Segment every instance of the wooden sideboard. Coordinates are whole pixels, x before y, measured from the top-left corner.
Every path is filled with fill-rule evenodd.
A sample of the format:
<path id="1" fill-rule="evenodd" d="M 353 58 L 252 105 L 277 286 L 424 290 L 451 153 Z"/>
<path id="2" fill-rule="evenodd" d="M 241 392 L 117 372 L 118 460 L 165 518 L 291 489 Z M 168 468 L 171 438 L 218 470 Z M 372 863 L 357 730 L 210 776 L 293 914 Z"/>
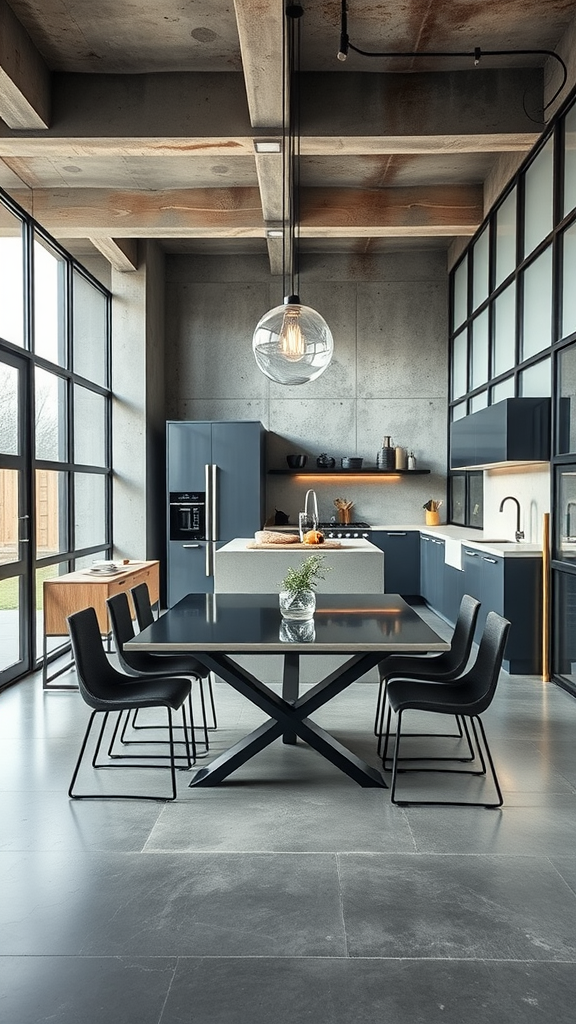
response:
<path id="1" fill-rule="evenodd" d="M 43 688 L 50 688 L 49 683 L 58 673 L 51 677 L 47 676 L 47 660 L 46 637 L 51 636 L 65 636 L 68 632 L 66 619 L 71 614 L 87 607 L 93 607 L 96 612 L 101 633 L 108 636 L 110 628 L 106 603 L 107 598 L 121 592 L 129 592 L 131 588 L 142 582 L 147 582 L 152 605 L 159 600 L 159 561 L 130 561 L 115 574 L 103 577 L 92 574 L 89 570 L 79 570 L 44 581 L 43 589 L 44 641 L 43 658 Z"/>

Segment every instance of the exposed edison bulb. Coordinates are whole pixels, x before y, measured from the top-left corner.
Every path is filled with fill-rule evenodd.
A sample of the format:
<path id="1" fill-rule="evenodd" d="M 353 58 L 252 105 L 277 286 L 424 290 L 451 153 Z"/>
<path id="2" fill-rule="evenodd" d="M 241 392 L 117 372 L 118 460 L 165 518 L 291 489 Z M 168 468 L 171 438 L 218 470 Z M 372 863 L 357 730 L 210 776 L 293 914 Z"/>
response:
<path id="1" fill-rule="evenodd" d="M 331 331 L 322 316 L 310 307 L 301 304 L 298 295 L 287 296 L 284 304 L 267 312 L 258 323 L 253 338 L 253 352 L 260 370 L 270 379 L 280 384 L 293 385 L 308 383 L 322 374 L 331 361 L 334 346 Z"/>
<path id="2" fill-rule="evenodd" d="M 280 331 L 279 340 L 282 354 L 288 359 L 292 361 L 297 361 L 302 359 L 306 352 L 306 341 L 302 332 L 300 324 L 300 307 L 292 306 L 287 306 Z"/>

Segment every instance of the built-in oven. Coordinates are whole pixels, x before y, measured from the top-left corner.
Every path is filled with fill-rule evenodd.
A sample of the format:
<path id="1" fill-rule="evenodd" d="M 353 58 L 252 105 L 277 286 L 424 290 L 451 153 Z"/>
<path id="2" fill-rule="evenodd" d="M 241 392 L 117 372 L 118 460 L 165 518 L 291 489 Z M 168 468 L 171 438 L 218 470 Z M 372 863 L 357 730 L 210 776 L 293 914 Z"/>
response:
<path id="1" fill-rule="evenodd" d="M 170 541 L 206 540 L 206 497 L 205 492 L 187 491 L 189 492 L 170 492 L 169 503 L 169 515 Z"/>

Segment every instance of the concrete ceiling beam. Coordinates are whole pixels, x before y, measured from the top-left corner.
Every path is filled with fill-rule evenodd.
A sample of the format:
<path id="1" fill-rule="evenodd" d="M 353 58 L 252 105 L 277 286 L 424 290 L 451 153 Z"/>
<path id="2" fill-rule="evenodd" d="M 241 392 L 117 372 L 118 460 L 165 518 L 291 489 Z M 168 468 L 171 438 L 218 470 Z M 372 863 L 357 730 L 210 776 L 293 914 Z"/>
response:
<path id="1" fill-rule="evenodd" d="M 111 265 L 114 270 L 121 272 L 132 272 L 138 269 L 138 248 L 136 239 L 90 238 L 89 240 L 94 247 L 102 254 Z"/>
<path id="2" fill-rule="evenodd" d="M 31 130 L 45 129 L 49 126 L 50 108 L 50 74 L 43 60 L 24 29 L 5 0 L 0 0 L 0 117 L 10 129 Z"/>
<path id="3" fill-rule="evenodd" d="M 284 5 L 278 0 L 234 0 L 246 90 L 251 122 L 254 128 L 274 126 L 281 129 L 282 123 L 282 26 Z"/>

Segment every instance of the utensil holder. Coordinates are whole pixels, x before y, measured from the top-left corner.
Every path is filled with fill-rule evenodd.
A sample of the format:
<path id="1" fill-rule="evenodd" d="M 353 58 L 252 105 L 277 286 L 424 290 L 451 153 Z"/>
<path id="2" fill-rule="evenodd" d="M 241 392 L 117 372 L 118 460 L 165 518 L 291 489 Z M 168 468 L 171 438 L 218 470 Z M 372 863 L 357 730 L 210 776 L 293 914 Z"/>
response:
<path id="1" fill-rule="evenodd" d="M 436 526 L 440 524 L 440 513 L 437 511 L 431 511 L 425 510 L 425 521 L 426 525 L 431 526 Z"/>
<path id="2" fill-rule="evenodd" d="M 338 516 L 338 520 L 339 524 L 346 525 L 351 522 L 351 509 L 347 508 L 338 508 L 337 512 Z"/>

